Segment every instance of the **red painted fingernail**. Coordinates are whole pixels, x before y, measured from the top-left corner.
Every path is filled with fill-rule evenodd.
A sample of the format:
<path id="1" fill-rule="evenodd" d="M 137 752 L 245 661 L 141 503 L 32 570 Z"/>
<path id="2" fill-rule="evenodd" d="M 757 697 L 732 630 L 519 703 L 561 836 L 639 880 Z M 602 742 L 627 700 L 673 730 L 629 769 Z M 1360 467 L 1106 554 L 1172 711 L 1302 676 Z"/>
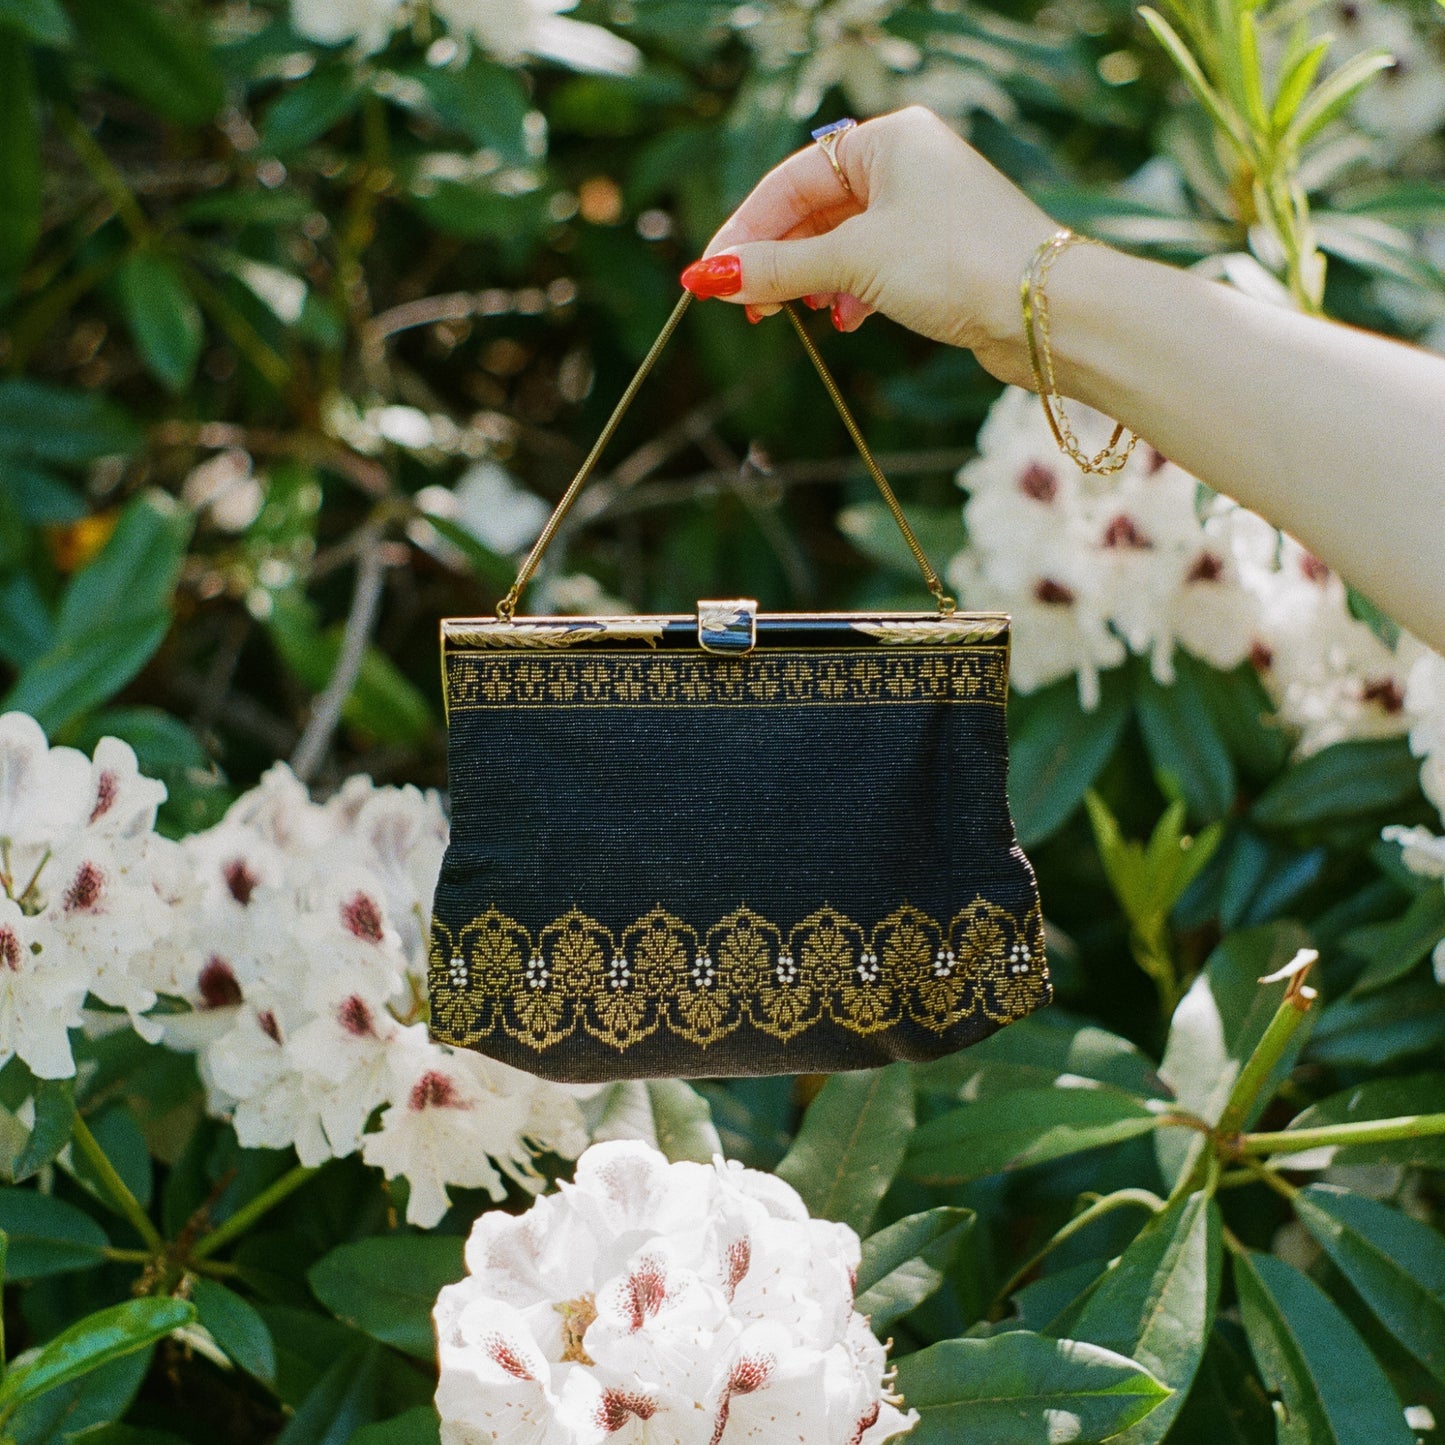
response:
<path id="1" fill-rule="evenodd" d="M 742 288 L 741 261 L 734 255 L 720 255 L 692 263 L 681 274 L 681 284 L 698 298 L 724 297 L 736 294 Z"/>
<path id="2" fill-rule="evenodd" d="M 763 315 L 758 307 L 749 304 L 744 307 L 745 316 L 750 323 L 755 325 L 763 319 Z"/>
<path id="3" fill-rule="evenodd" d="M 804 302 L 810 309 L 815 310 L 823 309 L 829 305 L 829 300 L 827 294 L 810 294 L 803 297 Z"/>
<path id="4" fill-rule="evenodd" d="M 845 331 L 845 326 L 841 302 L 841 300 L 833 304 L 830 314 L 832 323 L 835 329 L 841 332 Z"/>

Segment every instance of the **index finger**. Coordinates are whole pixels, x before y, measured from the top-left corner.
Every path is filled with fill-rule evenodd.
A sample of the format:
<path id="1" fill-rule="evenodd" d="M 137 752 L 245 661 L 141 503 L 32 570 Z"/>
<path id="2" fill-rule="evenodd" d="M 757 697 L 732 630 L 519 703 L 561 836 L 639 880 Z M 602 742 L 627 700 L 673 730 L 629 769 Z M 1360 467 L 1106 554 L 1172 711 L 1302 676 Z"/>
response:
<path id="1" fill-rule="evenodd" d="M 839 221 L 866 209 L 866 181 L 859 167 L 844 167 L 854 191 L 851 196 L 842 184 L 820 146 L 812 144 L 790 156 L 767 174 L 714 236 L 703 253 L 705 258 L 731 246 L 759 240 L 780 240 L 821 211 L 835 212 Z M 844 164 L 842 153 L 849 136 L 845 136 L 836 148 L 840 164 Z"/>

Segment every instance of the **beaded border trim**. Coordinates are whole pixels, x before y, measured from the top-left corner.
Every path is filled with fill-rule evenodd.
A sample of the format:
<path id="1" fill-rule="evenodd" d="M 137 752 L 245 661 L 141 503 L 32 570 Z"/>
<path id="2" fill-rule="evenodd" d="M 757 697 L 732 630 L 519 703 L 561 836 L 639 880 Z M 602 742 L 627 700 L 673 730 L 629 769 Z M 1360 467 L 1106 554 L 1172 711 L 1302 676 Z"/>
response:
<path id="1" fill-rule="evenodd" d="M 908 1022 L 938 1035 L 976 1016 L 1007 1024 L 1050 1001 L 1041 912 L 1037 904 L 1022 918 L 979 896 L 944 926 L 907 903 L 869 929 L 828 906 L 786 929 L 742 905 L 708 928 L 696 928 L 658 905 L 617 934 L 575 907 L 534 933 L 493 905 L 455 932 L 434 919 L 429 971 L 433 1035 L 443 1042 L 469 1048 L 499 1031 L 534 1050 L 550 1049 L 581 1032 L 621 1052 L 660 1031 L 705 1048 L 746 1026 L 786 1043 L 825 1021 L 864 1037 Z"/>

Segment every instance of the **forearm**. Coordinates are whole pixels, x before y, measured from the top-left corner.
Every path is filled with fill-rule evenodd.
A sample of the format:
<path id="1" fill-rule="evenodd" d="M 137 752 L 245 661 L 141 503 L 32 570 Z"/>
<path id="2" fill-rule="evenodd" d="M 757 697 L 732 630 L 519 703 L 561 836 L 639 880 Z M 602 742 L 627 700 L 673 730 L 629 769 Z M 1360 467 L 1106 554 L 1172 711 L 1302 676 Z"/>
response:
<path id="1" fill-rule="evenodd" d="M 1216 282 L 1098 247 L 1075 247 L 1060 259 L 1049 280 L 1053 349 L 1062 389 L 1129 425 L 1172 461 L 1292 533 L 1394 618 L 1439 651 L 1445 651 L 1445 358 L 1359 331 L 1266 305 Z"/>

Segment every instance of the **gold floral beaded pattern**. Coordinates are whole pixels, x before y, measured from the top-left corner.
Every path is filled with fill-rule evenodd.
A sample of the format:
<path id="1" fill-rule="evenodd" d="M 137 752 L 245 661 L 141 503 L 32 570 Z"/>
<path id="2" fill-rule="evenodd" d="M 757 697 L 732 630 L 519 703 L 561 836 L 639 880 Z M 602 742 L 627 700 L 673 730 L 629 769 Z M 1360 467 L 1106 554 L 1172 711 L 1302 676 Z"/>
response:
<path id="1" fill-rule="evenodd" d="M 877 648 L 807 652 L 769 651 L 733 658 L 690 652 L 600 654 L 452 653 L 447 660 L 448 711 L 525 707 L 698 706 L 787 706 L 833 704 L 983 703 L 1004 706 L 1007 694 L 1007 650 L 997 645 L 884 651 Z"/>
<path id="2" fill-rule="evenodd" d="M 466 1048 L 499 1030 L 532 1049 L 547 1050 L 581 1031 L 621 1052 L 660 1031 L 705 1048 L 747 1025 L 785 1043 L 826 1020 L 858 1035 L 872 1035 L 907 1021 L 939 1034 L 974 1016 L 1005 1024 L 1049 1002 L 1039 905 L 1021 919 L 979 896 L 944 926 L 906 903 L 869 930 L 828 906 L 785 930 L 744 905 L 706 929 L 697 929 L 658 906 L 616 934 L 575 907 L 535 934 L 493 905 L 455 933 L 434 920 L 430 966 L 433 1031 L 443 1041 Z"/>

